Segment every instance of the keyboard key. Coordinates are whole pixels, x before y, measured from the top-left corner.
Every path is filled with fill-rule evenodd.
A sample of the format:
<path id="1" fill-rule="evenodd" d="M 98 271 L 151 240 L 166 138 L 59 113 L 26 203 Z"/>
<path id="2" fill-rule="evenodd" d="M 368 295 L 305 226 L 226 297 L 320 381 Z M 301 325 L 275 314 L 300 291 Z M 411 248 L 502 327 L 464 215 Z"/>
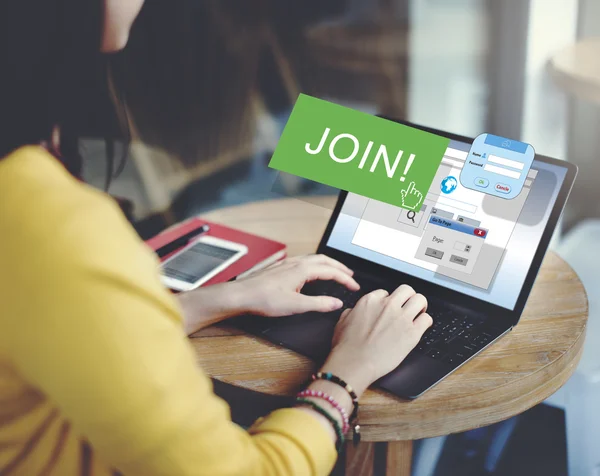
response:
<path id="1" fill-rule="evenodd" d="M 491 340 L 491 337 L 485 336 L 479 336 L 474 340 L 474 344 L 478 346 L 483 347 L 487 345 Z"/>
<path id="2" fill-rule="evenodd" d="M 471 355 L 477 351 L 478 347 L 471 342 L 466 340 L 462 337 L 453 340 L 450 344 L 450 350 L 453 352 L 459 352 L 464 353 L 468 355 Z"/>
<path id="3" fill-rule="evenodd" d="M 442 352 L 440 350 L 436 349 L 432 349 L 428 351 L 426 355 L 435 359 L 441 359 L 443 356 Z"/>
<path id="4" fill-rule="evenodd" d="M 447 336 L 442 339 L 441 338 L 441 342 L 445 343 L 449 343 L 454 339 L 457 337 L 453 334 Z"/>
<path id="5" fill-rule="evenodd" d="M 456 353 L 458 354 L 449 354 L 445 356 L 442 360 L 447 363 L 454 365 L 459 365 L 464 362 L 467 358 L 464 354 Z"/>

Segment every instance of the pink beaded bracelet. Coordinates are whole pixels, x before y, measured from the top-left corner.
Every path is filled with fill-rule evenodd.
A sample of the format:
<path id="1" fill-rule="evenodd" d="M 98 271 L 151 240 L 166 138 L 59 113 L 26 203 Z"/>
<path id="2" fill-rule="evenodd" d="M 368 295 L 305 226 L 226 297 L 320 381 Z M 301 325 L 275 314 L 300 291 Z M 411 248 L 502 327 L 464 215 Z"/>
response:
<path id="1" fill-rule="evenodd" d="M 332 405 L 340 414 L 342 418 L 343 426 L 343 433 L 346 435 L 350 428 L 348 415 L 346 411 L 334 398 L 327 394 L 321 391 L 317 391 L 309 389 L 306 389 L 297 395 L 298 398 L 302 398 L 309 397 L 322 399 L 326 401 Z"/>

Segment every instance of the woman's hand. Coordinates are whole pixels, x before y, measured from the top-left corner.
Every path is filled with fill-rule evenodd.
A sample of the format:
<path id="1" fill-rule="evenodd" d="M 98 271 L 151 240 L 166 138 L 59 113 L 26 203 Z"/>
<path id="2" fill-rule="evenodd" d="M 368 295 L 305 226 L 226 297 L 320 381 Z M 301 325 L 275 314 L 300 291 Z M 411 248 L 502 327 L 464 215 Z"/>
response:
<path id="1" fill-rule="evenodd" d="M 432 317 L 426 313 L 427 301 L 423 295 L 417 294 L 409 285 L 402 285 L 390 295 L 384 290 L 376 290 L 362 297 L 353 309 L 348 309 L 343 312 L 335 331 L 332 350 L 323 370 L 337 375 L 353 386 L 358 395 L 362 394 L 371 384 L 396 368 L 417 344 L 426 330 L 432 325 Z"/>
<path id="2" fill-rule="evenodd" d="M 322 255 L 308 255 L 284 260 L 245 278 L 231 282 L 201 288 L 177 295 L 184 315 L 185 330 L 188 335 L 208 326 L 240 314 L 251 313 L 271 317 L 277 317 L 311 311 L 327 312 L 341 308 L 343 304 L 339 299 L 327 296 L 306 296 L 299 293 L 306 282 L 317 280 L 334 280 L 353 290 L 359 290 L 359 285 L 352 277 L 353 272 L 342 263 Z"/>
<path id="3" fill-rule="evenodd" d="M 353 291 L 359 290 L 360 286 L 353 278 L 353 272 L 345 265 L 325 255 L 309 255 L 284 260 L 245 278 L 234 282 L 238 295 L 247 311 L 256 314 L 269 317 L 277 317 L 313 311 L 322 312 L 328 312 L 340 309 L 343 305 L 342 300 L 329 296 L 307 296 L 299 293 L 303 286 L 309 282 L 319 280 L 334 280 Z"/>

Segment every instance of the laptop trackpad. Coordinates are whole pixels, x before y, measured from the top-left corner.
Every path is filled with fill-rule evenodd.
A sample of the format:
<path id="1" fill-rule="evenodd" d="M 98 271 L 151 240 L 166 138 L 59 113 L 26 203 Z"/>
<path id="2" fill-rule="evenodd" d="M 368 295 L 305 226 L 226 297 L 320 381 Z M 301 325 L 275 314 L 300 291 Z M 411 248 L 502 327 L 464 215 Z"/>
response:
<path id="1" fill-rule="evenodd" d="M 382 388 L 404 398 L 412 399 L 417 397 L 445 377 L 452 370 L 452 366 L 429 357 L 411 352 L 403 362 L 393 371 L 379 380 L 376 384 Z"/>
<path id="2" fill-rule="evenodd" d="M 264 335 L 270 340 L 297 352 L 301 354 L 309 357 L 317 362 L 323 362 L 328 355 L 331 348 L 331 344 L 335 327 L 341 313 L 338 311 L 334 313 L 308 313 L 286 317 L 277 320 L 277 325 L 265 331 Z"/>

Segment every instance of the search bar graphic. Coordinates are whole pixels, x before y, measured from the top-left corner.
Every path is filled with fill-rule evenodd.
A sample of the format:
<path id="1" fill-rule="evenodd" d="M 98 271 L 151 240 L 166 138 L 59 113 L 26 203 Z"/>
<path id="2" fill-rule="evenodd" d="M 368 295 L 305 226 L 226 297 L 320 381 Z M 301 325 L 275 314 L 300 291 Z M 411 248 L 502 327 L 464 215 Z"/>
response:
<path id="1" fill-rule="evenodd" d="M 448 157 L 457 159 L 465 161 L 468 155 L 468 151 L 463 151 L 456 149 L 451 148 L 447 148 L 446 152 L 444 153 L 444 157 Z"/>
<path id="2" fill-rule="evenodd" d="M 447 207 L 466 212 L 474 214 L 477 212 L 478 206 L 465 202 L 460 201 L 436 194 L 428 193 L 427 195 L 427 199 L 432 201 L 437 205 L 442 205 L 447 208 Z"/>

